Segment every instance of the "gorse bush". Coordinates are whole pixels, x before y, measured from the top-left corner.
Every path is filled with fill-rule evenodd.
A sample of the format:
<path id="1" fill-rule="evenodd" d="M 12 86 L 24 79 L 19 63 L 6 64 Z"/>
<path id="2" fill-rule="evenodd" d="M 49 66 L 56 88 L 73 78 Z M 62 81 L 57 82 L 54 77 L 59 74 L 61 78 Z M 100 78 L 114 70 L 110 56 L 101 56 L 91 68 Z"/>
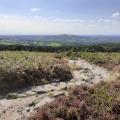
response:
<path id="1" fill-rule="evenodd" d="M 52 82 L 61 81 L 67 81 L 71 79 L 72 77 L 71 71 L 69 67 L 67 65 L 62 59 L 58 59 L 54 57 L 54 54 L 29 52 L 0 52 L 0 91 L 1 91 L 0 93 L 4 93 L 9 91 L 14 90 L 28 86 L 33 85 L 37 85 L 44 84 Z"/>
<path id="2" fill-rule="evenodd" d="M 74 89 L 70 90 L 69 95 L 67 96 L 63 96 L 59 97 L 52 102 L 43 106 L 42 108 L 37 108 L 37 111 L 34 117 L 29 118 L 29 120 L 119 120 L 120 116 L 120 82 L 118 79 L 117 81 L 109 83 L 101 84 L 91 88 L 86 86 L 76 86 Z"/>

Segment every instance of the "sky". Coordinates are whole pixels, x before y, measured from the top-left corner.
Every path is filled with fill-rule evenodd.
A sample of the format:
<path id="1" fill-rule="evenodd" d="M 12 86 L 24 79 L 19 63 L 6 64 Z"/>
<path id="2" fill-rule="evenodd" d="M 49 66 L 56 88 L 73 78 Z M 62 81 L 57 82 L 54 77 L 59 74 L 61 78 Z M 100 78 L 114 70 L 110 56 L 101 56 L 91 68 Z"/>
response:
<path id="1" fill-rule="evenodd" d="M 120 35 L 120 0 L 0 0 L 0 35 L 33 35 L 54 34 L 68 34 L 87 35 Z"/>

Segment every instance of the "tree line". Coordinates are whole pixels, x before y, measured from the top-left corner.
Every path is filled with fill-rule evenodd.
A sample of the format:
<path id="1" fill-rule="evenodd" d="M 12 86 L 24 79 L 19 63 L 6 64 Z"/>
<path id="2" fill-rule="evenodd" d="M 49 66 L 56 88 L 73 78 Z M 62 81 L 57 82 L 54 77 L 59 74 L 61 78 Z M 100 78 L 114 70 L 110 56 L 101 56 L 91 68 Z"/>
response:
<path id="1" fill-rule="evenodd" d="M 88 46 L 84 45 L 72 46 L 61 46 L 57 47 L 49 46 L 43 46 L 27 45 L 10 45 L 0 44 L 0 51 L 33 51 L 48 52 L 68 52 L 66 51 L 81 52 L 79 51 L 83 52 L 81 51 L 85 52 L 83 51 L 90 52 L 120 52 L 120 44 L 106 44 L 96 45 Z"/>

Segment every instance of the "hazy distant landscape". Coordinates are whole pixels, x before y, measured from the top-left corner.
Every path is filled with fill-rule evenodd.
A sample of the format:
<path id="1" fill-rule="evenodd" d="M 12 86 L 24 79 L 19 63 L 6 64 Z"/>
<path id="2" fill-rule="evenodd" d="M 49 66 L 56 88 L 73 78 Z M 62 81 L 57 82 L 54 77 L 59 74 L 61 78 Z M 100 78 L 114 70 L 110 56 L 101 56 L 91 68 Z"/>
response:
<path id="1" fill-rule="evenodd" d="M 47 46 L 67 46 L 72 45 L 70 46 L 79 45 L 94 45 L 98 44 L 113 43 L 120 43 L 120 36 L 101 36 L 103 35 L 99 36 L 99 35 L 94 36 L 90 35 L 92 36 L 86 35 L 87 36 L 75 35 L 69 35 L 66 34 L 62 35 L 19 35 L 13 36 L 15 35 L 7 36 L 0 36 L 0 44 L 13 44 L 30 45 Z"/>

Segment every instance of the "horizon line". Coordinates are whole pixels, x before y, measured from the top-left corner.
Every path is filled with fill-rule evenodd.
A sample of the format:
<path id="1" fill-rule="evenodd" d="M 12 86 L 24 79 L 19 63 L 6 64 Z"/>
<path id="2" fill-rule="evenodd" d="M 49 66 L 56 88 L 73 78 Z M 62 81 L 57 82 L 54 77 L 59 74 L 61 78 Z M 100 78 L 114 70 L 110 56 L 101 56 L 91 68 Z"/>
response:
<path id="1" fill-rule="evenodd" d="M 0 34 L 0 36 L 54 36 L 61 35 L 65 35 L 68 36 L 66 35 L 71 36 L 69 35 L 74 36 L 120 36 L 120 34 Z"/>

